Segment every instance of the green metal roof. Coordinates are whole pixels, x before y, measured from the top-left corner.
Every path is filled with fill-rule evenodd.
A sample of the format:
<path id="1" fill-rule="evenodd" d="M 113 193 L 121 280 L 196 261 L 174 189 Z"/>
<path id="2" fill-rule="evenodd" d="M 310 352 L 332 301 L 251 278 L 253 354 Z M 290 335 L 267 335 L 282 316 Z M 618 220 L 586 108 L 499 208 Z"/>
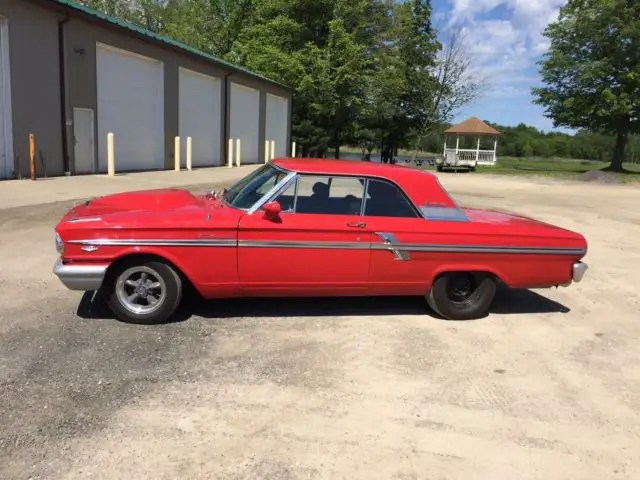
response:
<path id="1" fill-rule="evenodd" d="M 47 0 L 50 2 L 64 6 L 80 12 L 119 27 L 133 32 L 156 41 L 161 42 L 231 69 L 271 83 L 291 91 L 291 88 L 285 85 L 236 65 L 177 41 L 171 38 L 141 27 L 137 25 L 109 15 L 72 0 Z"/>

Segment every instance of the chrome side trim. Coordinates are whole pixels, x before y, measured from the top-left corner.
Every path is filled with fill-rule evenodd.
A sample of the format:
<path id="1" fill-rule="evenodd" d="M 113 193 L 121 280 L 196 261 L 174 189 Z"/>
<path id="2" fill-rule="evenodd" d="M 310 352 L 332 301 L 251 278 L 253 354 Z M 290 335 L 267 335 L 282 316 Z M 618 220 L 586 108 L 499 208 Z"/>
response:
<path id="1" fill-rule="evenodd" d="M 546 255 L 584 255 L 587 251 L 582 249 L 555 247 L 532 247 L 510 246 L 493 246 L 471 245 L 424 244 L 403 244 L 395 248 L 415 252 L 436 252 L 459 253 L 491 253 L 508 254 L 512 253 Z"/>
<path id="2" fill-rule="evenodd" d="M 586 255 L 586 250 L 582 249 L 555 247 L 497 246 L 434 244 L 416 244 L 402 243 L 390 232 L 375 232 L 383 241 L 382 243 L 376 242 L 324 242 L 302 241 L 238 240 L 233 238 L 207 239 L 96 239 L 72 240 L 67 243 L 88 246 L 158 246 L 181 247 L 246 247 L 269 248 L 302 248 L 306 249 L 321 248 L 363 249 L 382 250 L 390 250 L 398 259 L 411 260 L 407 252 L 452 253 L 528 254 L 545 255 Z"/>
<path id="3" fill-rule="evenodd" d="M 91 291 L 95 291 L 99 289 L 102 284 L 107 269 L 107 265 L 83 265 L 63 264 L 62 260 L 58 258 L 53 268 L 53 272 L 69 290 Z"/>
<path id="4" fill-rule="evenodd" d="M 219 239 L 209 239 L 205 240 L 191 239 L 100 239 L 95 239 L 73 240 L 66 242 L 72 244 L 78 244 L 86 246 L 165 246 L 198 247 L 233 247 L 237 246 L 237 240 L 233 238 L 221 238 Z"/>
<path id="5" fill-rule="evenodd" d="M 73 217 L 66 221 L 69 223 L 84 223 L 101 221 L 103 219 L 100 217 Z"/>
<path id="6" fill-rule="evenodd" d="M 238 242 L 238 247 L 267 248 L 288 248 L 311 249 L 336 249 L 359 250 L 369 250 L 370 246 L 369 242 L 310 242 L 288 241 L 248 241 L 242 240 Z"/>
<path id="7" fill-rule="evenodd" d="M 572 272 L 572 277 L 573 281 L 577 283 L 581 282 L 582 279 L 588 268 L 587 264 L 582 262 L 578 262 L 573 265 Z"/>
<path id="8" fill-rule="evenodd" d="M 411 260 L 410 256 L 405 249 L 403 249 L 401 244 L 396 237 L 392 233 L 384 232 L 376 232 L 374 233 L 383 239 L 384 243 L 384 249 L 388 249 L 390 251 L 394 254 L 396 260 L 405 261 Z M 378 249 L 381 247 L 373 246 L 377 244 L 372 244 L 372 248 Z"/>

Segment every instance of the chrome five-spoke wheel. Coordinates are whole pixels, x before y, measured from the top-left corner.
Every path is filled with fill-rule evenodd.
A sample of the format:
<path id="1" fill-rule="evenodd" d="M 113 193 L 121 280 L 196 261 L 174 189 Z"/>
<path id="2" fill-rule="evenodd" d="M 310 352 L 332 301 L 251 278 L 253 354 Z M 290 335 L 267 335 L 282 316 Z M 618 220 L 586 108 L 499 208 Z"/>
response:
<path id="1" fill-rule="evenodd" d="M 182 296 L 182 281 L 176 270 L 169 264 L 161 260 L 152 260 L 138 259 L 134 257 L 116 266 L 110 274 L 106 292 L 109 306 L 116 317 L 121 320 L 129 323 L 150 324 L 157 324 L 165 321 L 176 311 Z"/>
<path id="2" fill-rule="evenodd" d="M 166 298 L 166 284 L 158 272 L 146 266 L 134 266 L 124 271 L 118 278 L 116 285 L 116 294 L 119 300 L 125 308 L 134 314 L 147 314 L 159 309 Z"/>

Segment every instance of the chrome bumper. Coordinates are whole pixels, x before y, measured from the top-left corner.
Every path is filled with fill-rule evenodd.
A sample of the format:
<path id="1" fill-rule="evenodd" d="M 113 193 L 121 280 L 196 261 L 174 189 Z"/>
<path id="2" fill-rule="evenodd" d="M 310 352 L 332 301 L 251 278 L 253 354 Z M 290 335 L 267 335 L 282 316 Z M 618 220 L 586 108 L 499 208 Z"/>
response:
<path id="1" fill-rule="evenodd" d="M 106 271 L 107 265 L 65 265 L 59 257 L 53 267 L 53 273 L 58 276 L 62 283 L 70 290 L 91 291 L 95 291 L 99 289 L 102 284 Z"/>
<path id="2" fill-rule="evenodd" d="M 588 268 L 588 265 L 582 262 L 578 262 L 573 265 L 573 267 L 572 280 L 577 283 L 581 281 Z"/>

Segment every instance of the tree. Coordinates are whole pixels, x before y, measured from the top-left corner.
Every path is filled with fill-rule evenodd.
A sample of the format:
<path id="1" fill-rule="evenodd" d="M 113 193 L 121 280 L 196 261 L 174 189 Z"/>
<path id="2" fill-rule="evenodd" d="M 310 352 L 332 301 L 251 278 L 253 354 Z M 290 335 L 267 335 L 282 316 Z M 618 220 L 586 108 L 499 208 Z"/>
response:
<path id="1" fill-rule="evenodd" d="M 415 134 L 414 139 L 417 148 L 436 132 L 439 126 L 449 122 L 462 107 L 478 99 L 487 84 L 487 80 L 472 72 L 472 61 L 465 48 L 463 37 L 458 29 L 450 29 L 442 49 L 438 52 L 434 65 L 430 67 L 431 79 L 430 89 L 423 85 L 423 94 L 414 99 L 416 101 L 414 113 L 415 125 L 414 130 Z M 423 82 L 429 81 L 425 78 Z"/>
<path id="2" fill-rule="evenodd" d="M 541 73 L 545 86 L 533 89 L 537 104 L 544 106 L 546 116 L 553 119 L 554 125 L 612 134 L 616 136 L 615 146 L 609 170 L 621 171 L 627 144 L 631 134 L 640 132 L 640 3 L 636 0 L 569 0 L 566 6 L 562 8 L 558 19 L 546 28 L 545 35 L 551 42 L 549 51 L 541 62 Z"/>

